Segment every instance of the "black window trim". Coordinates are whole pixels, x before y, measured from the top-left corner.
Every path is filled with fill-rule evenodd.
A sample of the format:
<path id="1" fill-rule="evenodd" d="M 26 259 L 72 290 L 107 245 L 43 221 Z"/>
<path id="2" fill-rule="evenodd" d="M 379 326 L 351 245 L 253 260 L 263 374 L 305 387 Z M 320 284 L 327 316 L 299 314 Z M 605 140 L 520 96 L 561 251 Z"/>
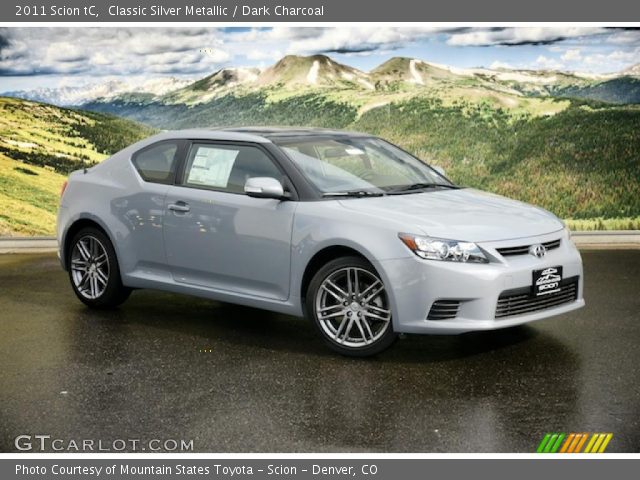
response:
<path id="1" fill-rule="evenodd" d="M 233 146 L 254 147 L 260 149 L 281 173 L 285 181 L 284 189 L 285 193 L 289 195 L 287 200 L 298 201 L 299 197 L 296 186 L 280 162 L 272 152 L 262 144 L 255 142 L 220 140 L 200 139 L 194 138 L 185 140 L 186 146 L 185 150 L 178 160 L 177 168 L 174 182 L 173 184 L 178 187 L 200 190 L 205 190 L 234 195 L 239 195 L 248 196 L 243 192 L 233 192 L 223 188 L 219 188 L 201 185 L 193 185 L 187 184 L 184 182 L 188 160 L 195 145 L 212 145 Z"/>

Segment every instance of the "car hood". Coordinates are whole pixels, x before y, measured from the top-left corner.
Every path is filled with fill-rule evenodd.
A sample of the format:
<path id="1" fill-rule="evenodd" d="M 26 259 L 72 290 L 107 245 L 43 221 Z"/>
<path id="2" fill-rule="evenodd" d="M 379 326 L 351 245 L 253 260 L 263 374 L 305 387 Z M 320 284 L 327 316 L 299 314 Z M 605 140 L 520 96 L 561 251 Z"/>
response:
<path id="1" fill-rule="evenodd" d="M 534 206 L 497 195 L 473 189 L 466 189 L 429 191 L 422 193 L 353 199 L 343 199 L 339 201 L 346 209 L 374 217 L 381 221 L 387 220 L 405 224 L 407 233 L 423 233 L 432 237 L 479 242 L 505 240 L 546 234 L 563 229 L 563 225 L 553 214 Z"/>

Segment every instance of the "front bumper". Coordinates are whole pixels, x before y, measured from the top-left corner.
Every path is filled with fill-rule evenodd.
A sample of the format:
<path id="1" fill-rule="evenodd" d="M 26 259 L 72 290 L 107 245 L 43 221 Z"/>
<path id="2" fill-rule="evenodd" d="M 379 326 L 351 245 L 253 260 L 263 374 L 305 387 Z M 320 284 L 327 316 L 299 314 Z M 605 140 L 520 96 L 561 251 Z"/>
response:
<path id="1" fill-rule="evenodd" d="M 491 256 L 489 264 L 468 264 L 452 262 L 424 260 L 414 255 L 404 258 L 380 261 L 376 266 L 386 284 L 393 313 L 394 330 L 399 333 L 419 333 L 452 334 L 509 327 L 562 314 L 583 307 L 583 272 L 580 254 L 563 230 L 551 234 L 507 241 L 478 243 L 480 247 Z M 532 271 L 554 266 L 563 266 L 563 279 L 577 277 L 577 292 L 574 300 L 535 311 L 496 318 L 496 309 L 499 297 L 504 292 L 532 287 Z M 496 249 L 551 241 L 561 238 L 560 247 L 548 251 L 545 257 L 540 259 L 528 254 L 502 257 Z M 432 305 L 439 300 L 459 300 L 459 307 L 454 318 L 435 320 L 427 320 Z"/>

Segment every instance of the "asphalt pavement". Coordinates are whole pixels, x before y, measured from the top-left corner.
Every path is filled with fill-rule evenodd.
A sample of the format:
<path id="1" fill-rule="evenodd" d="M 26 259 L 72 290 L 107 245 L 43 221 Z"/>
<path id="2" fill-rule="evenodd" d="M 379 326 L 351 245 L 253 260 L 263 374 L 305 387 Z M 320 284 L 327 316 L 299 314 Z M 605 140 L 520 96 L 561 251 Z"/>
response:
<path id="1" fill-rule="evenodd" d="M 192 440 L 195 452 L 533 452 L 546 432 L 613 432 L 607 452 L 640 452 L 640 250 L 584 251 L 586 308 L 566 315 L 507 330 L 451 336 L 407 336 L 377 358 L 360 360 L 341 357 L 327 350 L 306 320 L 189 297 L 150 291 L 137 291 L 116 311 L 90 311 L 76 299 L 54 255 L 0 255 L 0 451 L 16 451 L 14 439 L 21 435 L 49 435 L 67 449 L 70 441 L 101 440 L 106 448 L 119 447 L 113 440 L 125 440 L 130 452 L 133 439 L 149 445 L 148 440 Z"/>

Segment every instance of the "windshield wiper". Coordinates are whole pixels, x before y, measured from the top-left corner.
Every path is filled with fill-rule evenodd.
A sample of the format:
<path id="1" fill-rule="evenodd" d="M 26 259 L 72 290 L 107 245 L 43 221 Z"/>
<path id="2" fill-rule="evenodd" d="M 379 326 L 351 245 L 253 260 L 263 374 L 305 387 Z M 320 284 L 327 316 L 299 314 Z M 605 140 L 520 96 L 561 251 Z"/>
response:
<path id="1" fill-rule="evenodd" d="M 439 187 L 451 189 L 456 189 L 460 188 L 454 185 L 438 183 L 416 183 L 389 190 L 387 193 L 390 194 L 400 194 L 409 192 L 413 192 L 419 190 L 431 188 L 439 188 Z"/>
<path id="2" fill-rule="evenodd" d="M 350 190 L 352 191 L 329 192 L 324 193 L 322 196 L 326 198 L 329 197 L 377 197 L 386 195 L 384 192 L 375 192 L 363 190 Z"/>

